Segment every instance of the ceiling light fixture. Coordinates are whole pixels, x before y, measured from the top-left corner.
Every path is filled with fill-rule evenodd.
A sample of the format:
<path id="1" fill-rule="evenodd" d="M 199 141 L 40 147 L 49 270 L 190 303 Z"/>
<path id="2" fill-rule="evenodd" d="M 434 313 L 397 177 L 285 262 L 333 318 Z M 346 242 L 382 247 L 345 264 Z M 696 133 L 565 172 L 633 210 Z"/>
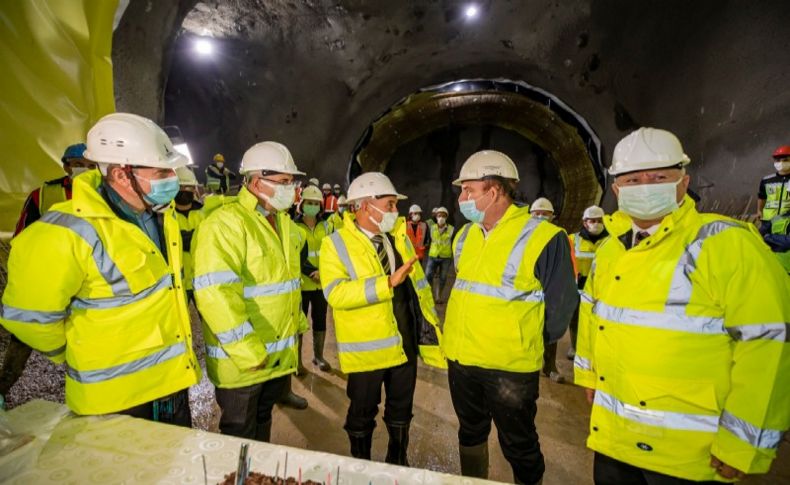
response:
<path id="1" fill-rule="evenodd" d="M 479 9 L 477 5 L 472 4 L 470 5 L 469 5 L 465 8 L 464 13 L 467 19 L 476 19 L 479 14 Z"/>

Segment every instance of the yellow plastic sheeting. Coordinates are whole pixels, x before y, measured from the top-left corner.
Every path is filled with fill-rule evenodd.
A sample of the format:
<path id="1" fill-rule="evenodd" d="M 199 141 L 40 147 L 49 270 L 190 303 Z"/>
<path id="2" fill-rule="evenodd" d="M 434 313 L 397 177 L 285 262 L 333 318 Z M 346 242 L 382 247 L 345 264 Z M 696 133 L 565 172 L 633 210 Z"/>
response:
<path id="1" fill-rule="evenodd" d="M 242 443 L 250 443 L 249 455 L 253 472 L 298 478 L 300 469 L 302 479 L 337 484 L 338 472 L 340 485 L 389 485 L 404 484 L 457 485 L 485 485 L 493 482 L 420 469 L 401 467 L 314 451 L 293 448 L 152 422 L 125 416 L 74 417 L 64 405 L 39 400 L 30 402 L 4 414 L 7 439 L 24 444 L 0 458 L 0 482 L 7 484 L 61 484 L 65 483 L 96 484 L 120 483 L 203 484 L 205 459 L 205 478 L 208 484 L 216 484 L 237 467 L 239 450 Z M 326 432 L 344 433 L 338 422 L 337 428 Z"/>
<path id="2" fill-rule="evenodd" d="M 0 65 L 4 66 L 0 80 L 0 199 L 0 232 L 12 231 L 26 195 L 47 180 L 64 175 L 59 160 L 66 146 L 83 141 L 88 128 L 103 115 L 114 111 L 111 53 L 113 22 L 119 0 L 13 0 L 0 2 Z"/>

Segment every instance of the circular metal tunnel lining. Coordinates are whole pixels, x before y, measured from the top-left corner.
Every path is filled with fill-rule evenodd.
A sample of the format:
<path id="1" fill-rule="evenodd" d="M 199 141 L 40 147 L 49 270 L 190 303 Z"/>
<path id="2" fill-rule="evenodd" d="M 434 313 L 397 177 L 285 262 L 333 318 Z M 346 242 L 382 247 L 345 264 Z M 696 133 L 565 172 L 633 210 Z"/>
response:
<path id="1" fill-rule="evenodd" d="M 585 208 L 600 201 L 605 181 L 600 142 L 597 136 L 584 119 L 551 94 L 522 82 L 499 80 L 464 80 L 425 88 L 399 101 L 370 125 L 355 147 L 349 166 L 349 180 L 366 171 L 385 171 L 391 158 L 399 146 L 448 125 L 492 125 L 514 131 L 540 146 L 557 162 L 563 190 L 562 212 L 556 222 L 565 228 L 576 228 Z"/>

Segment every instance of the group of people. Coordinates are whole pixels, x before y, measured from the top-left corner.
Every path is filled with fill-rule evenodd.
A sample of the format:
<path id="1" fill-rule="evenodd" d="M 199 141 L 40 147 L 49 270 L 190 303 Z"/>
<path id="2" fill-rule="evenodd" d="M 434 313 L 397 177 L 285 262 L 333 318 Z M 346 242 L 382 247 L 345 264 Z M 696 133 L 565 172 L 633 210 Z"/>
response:
<path id="1" fill-rule="evenodd" d="M 754 226 L 719 215 L 699 213 L 687 192 L 689 159 L 674 134 L 653 128 L 639 128 L 616 145 L 610 170 L 619 210 L 608 216 L 597 206 L 585 210 L 580 231 L 570 236 L 551 222 L 554 210 L 548 200 L 536 200 L 530 208 L 513 204 L 520 173 L 506 154 L 486 149 L 467 158 L 453 184 L 459 188 L 458 206 L 467 223 L 455 231 L 443 206 L 426 222 L 418 205 L 410 206 L 408 219 L 399 216 L 397 202 L 406 199 L 383 173 L 365 172 L 350 183 L 347 194 L 314 179 L 297 188 L 302 173 L 285 145 L 267 140 L 246 150 L 240 164 L 241 187 L 235 197 L 226 195 L 229 179 L 200 204 L 195 197 L 196 178 L 160 127 L 140 116 L 117 112 L 101 119 L 63 162 L 68 176 L 33 193 L 12 244 L 0 323 L 21 341 L 66 367 L 66 402 L 76 414 L 118 413 L 187 426 L 191 424 L 186 390 L 200 379 L 187 306 L 193 299 L 202 318 L 208 376 L 215 386 L 222 433 L 265 441 L 271 439 L 272 407 L 290 393 L 290 376 L 301 371 L 301 336 L 313 322 L 313 364 L 323 372 L 332 369 L 323 354 L 328 309 L 332 311 L 340 370 L 347 375 L 348 408 L 344 425 L 353 457 L 369 459 L 383 387 L 388 463 L 407 465 L 418 360 L 447 372 L 451 401 L 459 422 L 458 445 L 462 475 L 488 476 L 488 439 L 493 421 L 516 483 L 541 484 L 545 467 L 535 423 L 540 371 L 553 375 L 547 358 L 570 325 L 576 385 L 583 386 L 592 408 L 588 446 L 595 451 L 594 479 L 597 484 L 714 482 L 767 472 L 790 420 L 790 347 L 788 337 L 790 278 Z M 786 187 L 771 177 L 764 182 L 767 217 L 773 235 L 778 216 L 790 213 Z M 451 265 L 456 271 L 442 323 L 436 309 Z M 777 168 L 782 184 L 790 178 L 790 149 Z"/>

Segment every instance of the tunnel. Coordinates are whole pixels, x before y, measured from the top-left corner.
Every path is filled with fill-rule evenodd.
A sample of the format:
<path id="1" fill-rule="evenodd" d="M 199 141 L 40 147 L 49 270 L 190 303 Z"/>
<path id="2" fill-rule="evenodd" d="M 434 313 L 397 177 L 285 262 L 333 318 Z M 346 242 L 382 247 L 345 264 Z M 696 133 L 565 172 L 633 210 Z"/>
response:
<path id="1" fill-rule="evenodd" d="M 235 173 L 247 148 L 266 139 L 286 145 L 304 176 L 346 188 L 364 172 L 384 172 L 408 199 L 397 204 L 401 216 L 415 203 L 425 212 L 443 205 L 457 229 L 466 222 L 458 206 L 459 189 L 452 185 L 467 157 L 480 150 L 498 150 L 510 156 L 519 170 L 515 202 L 523 207 L 544 196 L 554 204 L 557 224 L 569 235 L 580 231 L 585 208 L 600 204 L 608 214 L 618 208 L 609 173 L 615 144 L 638 127 L 660 127 L 676 134 L 691 162 L 686 168 L 698 210 L 753 222 L 758 211 L 758 187 L 762 178 L 774 173 L 772 151 L 790 142 L 790 35 L 790 12 L 785 1 L 716 0 L 643 2 L 619 0 L 168 0 L 74 1 L 85 7 L 61 16 L 52 0 L 30 0 L 29 22 L 42 15 L 59 35 L 72 34 L 68 43 L 43 35 L 50 57 L 27 65 L 19 46 L 33 39 L 9 30 L 0 36 L 1 57 L 10 73 L 38 66 L 45 74 L 6 98 L 0 108 L 0 126 L 14 126 L 1 142 L 7 154 L 0 183 L 0 235 L 10 240 L 25 197 L 44 181 L 61 176 L 60 155 L 63 143 L 83 135 L 100 114 L 116 111 L 140 114 L 163 126 L 177 144 L 187 144 L 200 183 L 214 154 L 222 153 Z M 253 455 L 272 474 L 291 459 L 291 472 L 315 452 L 323 453 L 319 467 L 338 467 L 320 481 L 338 480 L 341 468 L 372 477 L 368 483 L 398 483 L 387 469 L 351 462 L 344 425 L 348 376 L 337 370 L 321 373 L 307 361 L 308 373 L 292 380 L 295 391 L 310 398 L 306 412 L 275 406 L 272 441 L 280 446 Z M 89 438 L 123 448 L 128 441 L 140 446 L 133 465 L 146 469 L 133 477 L 142 483 L 203 481 L 203 470 L 215 478 L 235 469 L 239 443 L 217 438 L 220 414 L 211 382 L 205 377 L 189 391 L 196 435 L 178 440 L 161 431 L 148 435 L 134 428 L 92 434 Z M 540 377 L 537 425 L 546 460 L 546 485 L 593 483 L 593 453 L 584 441 L 594 431 L 584 390 Z M 459 474 L 458 424 L 445 373 L 419 366 L 409 470 L 399 483 L 439 483 L 433 473 Z M 11 412 L 38 398 L 49 400 L 25 416 L 30 422 L 59 411 L 46 406 L 64 401 L 65 370 L 34 351 L 23 377 L 4 397 Z M 785 435 L 770 473 L 745 478 L 748 485 L 790 483 L 790 447 Z M 95 467 L 97 481 L 114 482 L 111 468 L 57 456 L 54 465 L 68 471 L 35 470 L 54 480 Z M 492 432 L 489 478 L 512 483 L 511 468 Z M 80 431 L 64 422 L 55 430 L 53 455 L 90 442 L 73 438 Z M 384 461 L 386 425 L 379 414 L 373 446 L 375 462 Z M 564 336 L 559 345 L 558 369 L 571 381 L 574 363 L 563 358 L 571 342 Z M 106 20 L 94 34 L 107 39 L 97 46 L 80 33 L 100 15 Z M 6 284 L 9 245 L 0 245 L 0 287 Z M 73 84 L 52 103 L 52 90 L 67 77 Z M 334 365 L 339 360 L 331 327 L 327 354 Z M 7 26 L 22 21 L 2 6 L 0 16 Z M 196 337 L 202 320 L 196 308 L 188 307 Z M 183 446 L 181 456 L 151 451 Z M 84 71 L 77 68 L 96 55 L 100 60 Z M 0 355 L 9 347 L 9 335 L 2 333 Z M 206 350 L 197 352 L 205 367 Z"/>

